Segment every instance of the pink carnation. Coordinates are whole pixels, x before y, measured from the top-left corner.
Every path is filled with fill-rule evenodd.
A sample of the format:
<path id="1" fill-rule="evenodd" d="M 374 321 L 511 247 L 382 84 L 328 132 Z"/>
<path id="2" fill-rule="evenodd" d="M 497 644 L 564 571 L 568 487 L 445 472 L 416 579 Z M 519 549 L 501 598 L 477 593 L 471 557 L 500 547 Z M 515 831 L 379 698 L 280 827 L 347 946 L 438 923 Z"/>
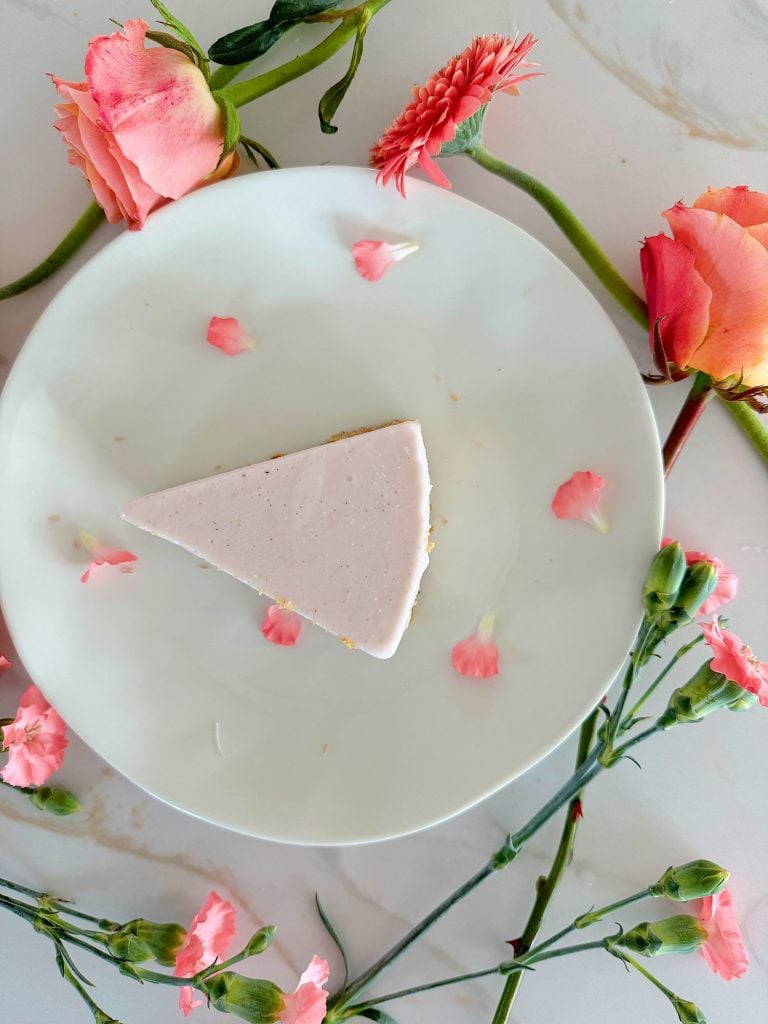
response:
<path id="1" fill-rule="evenodd" d="M 734 633 L 721 629 L 716 616 L 711 623 L 703 623 L 702 627 L 706 641 L 714 655 L 711 662 L 712 670 L 721 674 L 747 691 L 756 695 L 761 705 L 768 707 L 768 663 L 759 661 L 753 654 L 750 648 Z"/>
<path id="2" fill-rule="evenodd" d="M 609 525 L 599 511 L 602 490 L 605 484 L 604 478 L 590 471 L 577 471 L 564 483 L 558 487 L 551 504 L 552 511 L 559 519 L 576 519 L 587 523 L 603 534 L 609 531 Z"/>
<path id="3" fill-rule="evenodd" d="M 713 896 L 703 899 L 698 918 L 709 936 L 700 948 L 700 950 L 710 968 L 727 981 L 739 978 L 745 973 L 749 965 L 749 958 L 733 908 L 733 900 L 730 891 L 726 889 Z"/>
<path id="4" fill-rule="evenodd" d="M 383 134 L 371 151 L 370 157 L 371 165 L 380 170 L 377 180 L 386 185 L 393 178 L 401 194 L 405 196 L 405 173 L 417 163 L 435 184 L 450 189 L 451 183 L 437 166 L 433 158 L 439 154 L 443 145 L 455 138 L 457 126 L 472 116 L 498 92 L 517 92 L 519 83 L 534 76 L 534 73 L 519 74 L 520 70 L 536 66 L 524 60 L 536 44 L 534 37 L 529 33 L 521 40 L 498 35 L 476 37 L 466 49 L 429 78 L 425 85 L 413 87 L 413 99 Z"/>
<path id="5" fill-rule="evenodd" d="M 82 172 L 111 224 L 124 219 L 130 228 L 141 228 L 147 216 L 156 208 L 197 188 L 232 173 L 238 164 L 234 151 L 217 167 L 224 143 L 223 117 L 201 70 L 186 54 L 161 46 L 144 47 L 148 24 L 141 19 L 127 20 L 122 31 L 90 39 L 85 62 L 86 81 L 72 82 L 51 75 L 55 87 L 65 102 L 57 107 L 57 126 L 69 148 L 69 162 Z"/>
<path id="6" fill-rule="evenodd" d="M 30 685 L 22 697 L 13 723 L 3 727 L 3 749 L 8 752 L 8 761 L 0 772 L 0 776 L 8 784 L 19 787 L 42 786 L 63 762 L 68 743 L 65 723 L 50 705 L 36 686 Z"/>
<path id="7" fill-rule="evenodd" d="M 715 589 L 700 608 L 699 613 L 703 615 L 709 615 L 718 610 L 721 606 L 734 599 L 738 593 L 739 579 L 720 559 L 705 552 L 686 550 L 686 563 L 690 565 L 700 562 L 708 562 L 713 565 L 717 572 L 717 583 Z M 664 537 L 661 543 L 662 548 L 672 543 L 672 538 Z"/>
<path id="8" fill-rule="evenodd" d="M 297 988 L 293 993 L 285 994 L 283 1007 L 278 1018 L 279 1024 L 321 1024 L 325 1016 L 328 993 L 323 987 L 329 979 L 329 966 L 327 961 L 314 956 L 300 978 Z"/>
<path id="9" fill-rule="evenodd" d="M 174 976 L 184 978 L 192 977 L 202 969 L 209 966 L 216 960 L 224 957 L 234 936 L 236 925 L 236 914 L 231 902 L 221 899 L 215 891 L 211 891 L 207 899 L 192 921 L 183 943 L 176 957 Z M 194 1008 L 202 1005 L 203 1000 L 195 998 L 195 989 L 189 985 L 180 989 L 179 998 L 179 1006 L 184 1016 L 189 1016 Z"/>

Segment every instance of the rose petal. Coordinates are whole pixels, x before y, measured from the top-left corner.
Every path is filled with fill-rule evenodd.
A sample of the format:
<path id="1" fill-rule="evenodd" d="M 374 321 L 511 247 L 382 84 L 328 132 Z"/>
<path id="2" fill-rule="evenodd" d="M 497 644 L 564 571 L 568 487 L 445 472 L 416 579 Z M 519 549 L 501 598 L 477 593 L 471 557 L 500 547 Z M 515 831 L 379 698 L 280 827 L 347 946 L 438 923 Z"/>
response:
<path id="1" fill-rule="evenodd" d="M 589 471 L 577 471 L 564 483 L 559 486 L 551 503 L 552 510 L 559 519 L 576 519 L 591 525 L 601 533 L 608 532 L 609 526 L 598 510 L 602 491 L 605 484 L 604 478 Z"/>
<path id="2" fill-rule="evenodd" d="M 278 645 L 291 647 L 295 645 L 299 637 L 302 627 L 302 618 L 285 604 L 275 603 L 268 608 L 261 630 L 266 639 L 270 642 Z"/>
<path id="3" fill-rule="evenodd" d="M 715 213 L 726 215 L 744 228 L 768 223 L 768 194 L 751 190 L 745 185 L 715 189 L 709 188 L 693 202 L 694 208 L 708 210 Z"/>
<path id="4" fill-rule="evenodd" d="M 228 317 L 224 318 L 213 316 L 210 321 L 207 332 L 206 339 L 209 344 L 222 350 L 226 355 L 233 356 L 253 349 L 255 344 L 254 339 L 247 335 L 242 328 L 238 319 L 234 317 Z"/>
<path id="5" fill-rule="evenodd" d="M 498 649 L 491 639 L 494 623 L 494 615 L 487 615 L 481 621 L 477 631 L 469 637 L 455 644 L 451 652 L 451 662 L 454 669 L 462 676 L 477 678 L 488 678 L 498 675 L 499 671 L 498 663 L 499 655 Z"/>
<path id="6" fill-rule="evenodd" d="M 695 253 L 695 268 L 712 292 L 709 314 L 710 322 L 706 338 L 689 357 L 689 364 L 719 380 L 739 374 L 748 387 L 768 383 L 768 251 L 743 228 L 730 218 L 704 209 L 690 209 L 679 203 L 664 214 L 676 238 Z"/>
<path id="7" fill-rule="evenodd" d="M 640 256 L 641 266 L 648 305 L 648 315 L 651 349 L 654 350 L 656 321 L 660 320 L 659 329 L 667 358 L 681 369 L 686 369 L 691 356 L 703 342 L 709 323 L 709 309 L 712 293 L 694 266 L 694 253 L 681 242 L 676 241 L 663 234 L 646 238 Z"/>
<path id="8" fill-rule="evenodd" d="M 367 281 L 379 281 L 389 268 L 410 254 L 418 250 L 419 246 L 417 242 L 405 242 L 394 244 L 383 241 L 369 240 L 362 240 L 354 243 L 352 247 L 352 253 L 358 273 Z"/>
<path id="9" fill-rule="evenodd" d="M 739 978 L 745 973 L 749 965 L 749 955 L 744 945 L 741 931 L 734 911 L 732 894 L 727 888 L 715 895 L 704 898 L 699 915 L 699 920 L 708 933 L 708 938 L 700 948 L 701 953 L 712 971 L 718 974 L 727 981 Z"/>

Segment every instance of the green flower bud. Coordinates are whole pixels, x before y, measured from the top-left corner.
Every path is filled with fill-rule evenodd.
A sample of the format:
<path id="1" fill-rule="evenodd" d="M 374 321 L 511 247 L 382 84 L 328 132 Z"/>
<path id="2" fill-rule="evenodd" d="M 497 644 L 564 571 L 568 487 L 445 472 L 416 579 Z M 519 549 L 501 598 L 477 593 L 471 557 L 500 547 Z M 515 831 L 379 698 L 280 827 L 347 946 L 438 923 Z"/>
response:
<path id="1" fill-rule="evenodd" d="M 655 897 L 663 896 L 672 901 L 685 902 L 714 895 L 724 888 L 730 876 L 729 871 L 708 860 L 700 859 L 678 866 L 670 867 L 656 884 L 650 887 L 651 894 Z"/>
<path id="2" fill-rule="evenodd" d="M 678 1015 L 679 1020 L 684 1024 L 708 1024 L 707 1020 L 701 1010 L 692 1002 L 673 996 L 670 1000 Z"/>
<path id="3" fill-rule="evenodd" d="M 745 711 L 751 709 L 758 701 L 758 696 L 750 691 L 742 690 L 739 698 L 726 705 L 727 710 L 737 712 Z"/>
<path id="4" fill-rule="evenodd" d="M 157 923 L 143 919 L 136 919 L 125 924 L 116 932 L 109 936 L 107 943 L 112 950 L 113 944 L 119 948 L 119 939 L 136 939 L 134 947 L 128 942 L 126 947 L 129 951 L 133 949 L 138 954 L 143 948 L 150 954 L 139 959 L 137 955 L 122 956 L 119 958 L 139 962 L 146 960 L 154 960 L 164 966 L 175 966 L 176 956 L 186 936 L 186 931 L 181 925 L 174 923 Z"/>
<path id="5" fill-rule="evenodd" d="M 284 993 L 270 981 L 248 978 L 231 971 L 223 971 L 202 982 L 199 989 L 216 1009 L 222 1012 L 232 1014 L 252 1024 L 271 1024 L 278 1019 L 284 1005 Z"/>
<path id="6" fill-rule="evenodd" d="M 30 795 L 30 799 L 39 809 L 58 816 L 65 816 L 79 812 L 82 808 L 74 795 L 64 790 L 46 786 L 37 787 L 34 793 Z"/>
<path id="7" fill-rule="evenodd" d="M 658 921 L 642 923 L 623 935 L 617 943 L 643 956 L 650 957 L 672 953 L 690 953 L 698 950 L 707 938 L 707 933 L 703 926 L 694 918 L 688 915 L 679 915 Z"/>
<path id="8" fill-rule="evenodd" d="M 736 683 L 726 679 L 722 674 L 712 671 L 710 662 L 704 664 L 690 680 L 672 693 L 667 708 L 658 721 L 659 726 L 665 730 L 677 725 L 699 722 L 708 715 L 722 708 L 744 709 L 746 691 Z"/>
<path id="9" fill-rule="evenodd" d="M 104 942 L 109 952 L 118 960 L 128 963 L 139 963 L 154 960 L 153 951 L 146 942 L 134 935 L 120 932 L 111 933 L 104 935 Z"/>
<path id="10" fill-rule="evenodd" d="M 242 952 L 247 956 L 258 955 L 262 953 L 269 947 L 273 940 L 276 932 L 276 927 L 271 925 L 262 928 L 253 935 Z"/>
<path id="11" fill-rule="evenodd" d="M 657 622 L 663 632 L 668 633 L 693 621 L 701 606 L 714 590 L 717 583 L 718 574 L 714 565 L 706 561 L 693 563 L 687 570 L 673 605 L 659 615 Z"/>
<path id="12" fill-rule="evenodd" d="M 643 589 L 643 602 L 647 617 L 653 619 L 662 612 L 672 607 L 676 598 L 686 572 L 686 559 L 684 550 L 677 541 L 659 549 L 651 564 Z"/>

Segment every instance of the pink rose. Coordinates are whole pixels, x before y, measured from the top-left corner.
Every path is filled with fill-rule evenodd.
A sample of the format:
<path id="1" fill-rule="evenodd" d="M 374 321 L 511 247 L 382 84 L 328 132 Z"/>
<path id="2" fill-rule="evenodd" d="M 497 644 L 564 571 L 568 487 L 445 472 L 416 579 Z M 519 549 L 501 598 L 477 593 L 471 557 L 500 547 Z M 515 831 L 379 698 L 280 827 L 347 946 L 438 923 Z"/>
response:
<path id="1" fill-rule="evenodd" d="M 149 27 L 142 19 L 126 21 L 123 31 L 91 39 L 85 61 L 86 82 L 75 83 L 51 76 L 57 90 L 68 101 L 57 107 L 57 126 L 69 147 L 69 162 L 81 170 L 111 224 L 124 219 L 130 228 L 141 228 L 148 214 L 163 204 L 235 171 L 237 159 L 233 151 L 217 169 L 224 142 L 223 116 L 200 69 L 184 53 L 160 46 L 145 48 L 145 37 Z"/>

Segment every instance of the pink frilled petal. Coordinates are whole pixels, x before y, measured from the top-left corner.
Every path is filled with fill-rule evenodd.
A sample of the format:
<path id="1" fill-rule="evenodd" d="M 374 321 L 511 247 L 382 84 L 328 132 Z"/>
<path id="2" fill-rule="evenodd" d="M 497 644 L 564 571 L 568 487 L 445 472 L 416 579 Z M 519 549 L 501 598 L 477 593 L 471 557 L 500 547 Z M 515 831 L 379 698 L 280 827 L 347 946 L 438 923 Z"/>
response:
<path id="1" fill-rule="evenodd" d="M 213 316 L 210 321 L 207 332 L 206 339 L 209 344 L 223 351 L 226 355 L 233 356 L 253 349 L 255 344 L 254 339 L 247 335 L 242 328 L 238 319 L 233 317 L 224 318 Z"/>
<path id="2" fill-rule="evenodd" d="M 272 643 L 283 646 L 294 647 L 302 630 L 302 621 L 300 616 L 284 603 L 274 603 L 268 609 L 261 630 L 266 639 Z"/>
<path id="3" fill-rule="evenodd" d="M 394 244 L 383 241 L 369 240 L 361 240 L 353 244 L 352 253 L 357 271 L 365 280 L 374 282 L 380 280 L 386 272 L 397 262 L 419 249 L 419 245 L 415 242 L 405 242 Z"/>
<path id="4" fill-rule="evenodd" d="M 759 661 L 753 654 L 750 648 L 735 634 L 720 627 L 717 616 L 711 622 L 702 624 L 705 640 L 714 655 L 710 664 L 713 671 L 720 673 L 749 692 L 756 695 L 761 705 L 768 707 L 768 663 Z"/>
<path id="5" fill-rule="evenodd" d="M 462 676 L 477 678 L 488 678 L 498 675 L 499 671 L 498 663 L 499 653 L 497 648 L 492 639 L 494 620 L 494 615 L 486 615 L 481 621 L 477 631 L 472 635 L 456 644 L 451 651 L 451 662 L 454 669 Z"/>
<path id="6" fill-rule="evenodd" d="M 145 48 L 146 22 L 136 19 L 127 21 L 123 31 L 91 39 L 85 63 L 87 83 L 97 107 L 101 126 L 112 134 L 121 151 L 140 171 L 142 179 L 161 196 L 178 198 L 191 190 L 216 168 L 223 146 L 222 114 L 199 68 L 183 53 L 160 46 Z"/>
<path id="7" fill-rule="evenodd" d="M 688 566 L 700 562 L 708 562 L 714 566 L 718 574 L 716 588 L 701 607 L 699 613 L 703 615 L 710 615 L 737 596 L 739 584 L 739 577 L 726 566 L 720 559 L 705 552 L 686 550 L 686 559 Z M 672 542 L 671 538 L 665 537 L 661 543 L 661 547 L 665 547 Z"/>
<path id="8" fill-rule="evenodd" d="M 107 547 L 89 533 L 82 531 L 78 534 L 78 539 L 91 556 L 90 564 L 81 577 L 81 583 L 87 583 L 94 569 L 104 565 L 121 566 L 121 572 L 132 572 L 132 568 L 128 568 L 128 563 L 137 562 L 137 556 L 131 552 Z"/>
<path id="9" fill-rule="evenodd" d="M 689 364 L 719 380 L 737 374 L 747 386 L 768 384 L 768 252 L 757 239 L 730 217 L 699 208 L 689 208 L 679 203 L 664 214 L 676 238 L 695 253 L 695 268 L 712 292 L 709 313 L 709 328 L 703 343 L 689 356 Z"/>
<path id="10" fill-rule="evenodd" d="M 564 483 L 559 486 L 551 503 L 552 510 L 559 519 L 576 519 L 587 523 L 602 533 L 608 532 L 609 526 L 599 511 L 601 492 L 605 484 L 604 478 L 589 471 L 577 471 Z"/>
<path id="11" fill-rule="evenodd" d="M 236 916 L 234 908 L 230 902 L 222 899 L 216 892 L 212 891 L 198 913 L 193 918 L 183 943 L 176 957 L 176 962 L 173 973 L 175 977 L 190 978 L 203 968 L 224 957 L 230 945 L 236 929 Z M 202 1000 L 195 1000 L 196 991 L 190 987 L 180 989 L 179 1006 L 184 1015 L 188 1016 L 194 1008 L 202 1004 Z"/>
<path id="12" fill-rule="evenodd" d="M 316 956 L 314 956 L 300 978 L 298 986 L 293 993 L 285 994 L 283 1007 L 278 1018 L 280 1024 L 321 1024 L 325 1016 L 328 993 L 322 986 L 328 981 L 329 969 L 328 962 Z"/>
<path id="13" fill-rule="evenodd" d="M 43 785 L 62 764 L 68 743 L 65 723 L 50 705 L 36 686 L 32 685 L 23 694 L 14 722 L 3 728 L 3 749 L 8 752 L 8 761 L 0 773 L 0 777 L 9 784 L 22 787 Z"/>
<path id="14" fill-rule="evenodd" d="M 8 670 L 13 664 L 4 656 L 0 654 L 0 671 Z"/>
<path id="15" fill-rule="evenodd" d="M 712 971 L 718 974 L 727 981 L 739 978 L 745 973 L 749 965 L 749 955 L 744 945 L 741 931 L 733 907 L 733 899 L 729 890 L 726 889 L 715 895 L 704 899 L 699 913 L 699 920 L 708 933 L 708 937 L 701 948 L 701 952 Z"/>
<path id="16" fill-rule="evenodd" d="M 695 260 L 694 254 L 686 245 L 663 234 L 646 238 L 640 254 L 641 267 L 647 300 L 651 350 L 654 350 L 656 322 L 660 320 L 659 329 L 667 359 L 682 369 L 687 368 L 690 358 L 703 342 L 709 325 L 709 309 L 712 292 L 694 266 Z"/>

